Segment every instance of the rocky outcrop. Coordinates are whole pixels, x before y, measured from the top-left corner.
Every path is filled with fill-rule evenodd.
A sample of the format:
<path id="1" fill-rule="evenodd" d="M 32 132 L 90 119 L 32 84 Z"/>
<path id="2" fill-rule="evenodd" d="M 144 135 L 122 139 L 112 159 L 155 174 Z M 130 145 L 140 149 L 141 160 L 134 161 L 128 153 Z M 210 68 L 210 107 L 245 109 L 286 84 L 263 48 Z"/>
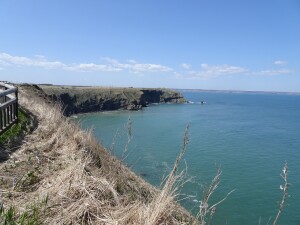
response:
<path id="1" fill-rule="evenodd" d="M 44 95 L 48 100 L 56 102 L 61 102 L 64 108 L 64 114 L 68 116 L 79 113 L 84 113 L 101 111 L 122 109 L 127 110 L 139 110 L 153 103 L 184 103 L 186 101 L 180 93 L 169 89 L 123 88 L 93 87 L 64 86 L 44 85 L 27 85 L 27 88 L 30 88 L 40 95 Z"/>

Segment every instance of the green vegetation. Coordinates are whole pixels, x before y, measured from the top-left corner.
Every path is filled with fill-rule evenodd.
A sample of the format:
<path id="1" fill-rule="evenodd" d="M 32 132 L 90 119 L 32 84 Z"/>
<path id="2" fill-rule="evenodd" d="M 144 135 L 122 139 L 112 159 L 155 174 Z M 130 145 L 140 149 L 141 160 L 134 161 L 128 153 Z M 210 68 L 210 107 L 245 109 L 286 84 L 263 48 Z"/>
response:
<path id="1" fill-rule="evenodd" d="M 13 125 L 12 127 L 2 134 L 1 133 L 0 140 L 0 144 L 2 144 L 6 143 L 11 140 L 15 137 L 16 137 L 22 133 L 26 127 L 29 121 L 29 117 L 21 110 L 19 108 L 18 115 L 18 119 L 19 119 L 18 123 Z"/>
<path id="2" fill-rule="evenodd" d="M 0 201 L 0 224 L 7 225 L 18 225 L 16 224 L 23 225 L 38 225 L 42 224 L 42 222 L 40 218 L 40 214 L 44 214 L 47 206 L 48 200 L 48 196 L 46 196 L 42 201 L 26 207 L 25 211 L 24 211 L 18 215 L 16 208 L 12 206 L 10 207 L 6 210 Z"/>

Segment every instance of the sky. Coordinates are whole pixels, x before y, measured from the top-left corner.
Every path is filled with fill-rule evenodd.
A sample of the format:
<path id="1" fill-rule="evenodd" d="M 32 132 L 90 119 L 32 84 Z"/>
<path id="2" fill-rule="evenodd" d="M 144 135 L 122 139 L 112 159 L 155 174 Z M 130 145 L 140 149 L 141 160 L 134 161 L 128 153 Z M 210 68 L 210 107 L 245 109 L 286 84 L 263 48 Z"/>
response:
<path id="1" fill-rule="evenodd" d="M 64 85 L 87 85 L 121 87 L 159 87 L 193 89 L 271 91 L 300 92 L 300 0 L 150 0 L 42 0 L 0 0 L 0 80 L 15 82 L 59 84 Z"/>

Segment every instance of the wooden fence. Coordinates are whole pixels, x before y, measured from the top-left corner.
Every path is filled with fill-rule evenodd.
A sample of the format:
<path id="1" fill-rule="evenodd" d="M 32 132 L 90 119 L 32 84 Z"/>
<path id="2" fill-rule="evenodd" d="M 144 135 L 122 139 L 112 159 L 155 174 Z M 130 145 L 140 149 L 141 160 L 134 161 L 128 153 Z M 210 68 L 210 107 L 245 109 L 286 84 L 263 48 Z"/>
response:
<path id="1" fill-rule="evenodd" d="M 15 87 L 11 85 L 1 82 L 0 83 L 0 135 L 8 129 L 14 124 L 18 122 L 18 89 Z"/>

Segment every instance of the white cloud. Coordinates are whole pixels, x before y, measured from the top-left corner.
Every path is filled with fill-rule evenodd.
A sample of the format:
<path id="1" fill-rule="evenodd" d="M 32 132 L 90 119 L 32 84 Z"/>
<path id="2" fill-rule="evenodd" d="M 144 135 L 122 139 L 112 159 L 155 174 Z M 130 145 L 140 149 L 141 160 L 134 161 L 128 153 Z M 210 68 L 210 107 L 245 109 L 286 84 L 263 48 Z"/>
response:
<path id="1" fill-rule="evenodd" d="M 46 58 L 39 56 L 34 57 L 36 58 L 30 58 L 17 56 L 13 56 L 9 54 L 5 53 L 0 53 L 0 58 L 1 64 L 8 65 L 27 66 L 33 66 L 46 68 L 50 69 L 61 68 L 65 67 L 66 65 L 58 61 L 49 61 L 45 59 Z"/>
<path id="2" fill-rule="evenodd" d="M 288 62 L 286 61 L 281 60 L 277 60 L 273 62 L 275 65 L 283 66 L 288 64 Z"/>
<path id="3" fill-rule="evenodd" d="M 189 70 L 191 67 L 191 65 L 186 63 L 182 63 L 181 66 L 185 69 Z"/>
<path id="4" fill-rule="evenodd" d="M 169 72 L 173 70 L 172 68 L 165 66 L 157 64 L 151 64 L 145 63 L 147 64 L 139 63 L 135 60 L 131 60 L 127 61 L 130 63 L 120 63 L 118 60 L 107 57 L 102 59 L 108 62 L 112 67 L 122 69 L 126 69 L 133 73 L 153 72 Z"/>
<path id="5" fill-rule="evenodd" d="M 111 67 L 113 66 L 101 64 L 89 63 L 80 63 L 80 64 L 68 66 L 67 65 L 64 69 L 69 71 L 82 72 L 93 72 L 97 71 L 110 72 L 117 72 L 122 70 L 122 69 Z"/>
<path id="6" fill-rule="evenodd" d="M 0 65 L 5 66 L 26 66 L 39 67 L 47 69 L 61 69 L 69 71 L 84 72 L 93 72 L 97 71 L 108 72 L 115 72 L 127 70 L 132 73 L 140 74 L 150 72 L 169 72 L 173 70 L 172 68 L 165 66 L 157 64 L 151 64 L 147 63 L 145 64 L 136 62 L 135 60 L 129 60 L 128 63 L 120 63 L 118 60 L 110 58 L 101 58 L 106 62 L 102 64 L 90 63 L 86 63 L 70 64 L 70 65 L 57 61 L 51 61 L 47 60 L 44 56 L 38 55 L 32 58 L 25 57 L 15 56 L 5 53 L 0 53 Z"/>
<path id="7" fill-rule="evenodd" d="M 265 76 L 269 76 L 282 75 L 289 74 L 293 72 L 293 71 L 286 69 L 282 69 L 280 70 L 262 70 L 257 72 L 253 72 L 249 74 L 252 75 Z"/>
<path id="8" fill-rule="evenodd" d="M 129 64 L 131 65 L 130 70 L 131 70 L 135 73 L 146 72 L 167 72 L 172 71 L 172 69 L 168 67 L 157 64 L 144 64 L 136 63 L 134 64 Z"/>
<path id="9" fill-rule="evenodd" d="M 290 74 L 294 71 L 287 69 L 269 69 L 258 71 L 252 71 L 241 67 L 228 65 L 224 64 L 225 65 L 215 65 L 201 64 L 201 69 L 197 71 L 192 70 L 188 70 L 187 73 L 188 77 L 193 78 L 197 78 L 205 80 L 207 80 L 226 75 L 228 75 L 226 76 L 240 74 L 254 76 L 268 76 L 283 75 Z"/>
<path id="10" fill-rule="evenodd" d="M 221 76 L 226 75 L 241 74 L 247 72 L 247 70 L 241 67 L 236 66 L 224 65 L 215 65 L 201 64 L 201 70 L 197 71 L 189 71 L 188 73 L 191 77 L 205 79 L 205 80 L 210 79 Z"/>

